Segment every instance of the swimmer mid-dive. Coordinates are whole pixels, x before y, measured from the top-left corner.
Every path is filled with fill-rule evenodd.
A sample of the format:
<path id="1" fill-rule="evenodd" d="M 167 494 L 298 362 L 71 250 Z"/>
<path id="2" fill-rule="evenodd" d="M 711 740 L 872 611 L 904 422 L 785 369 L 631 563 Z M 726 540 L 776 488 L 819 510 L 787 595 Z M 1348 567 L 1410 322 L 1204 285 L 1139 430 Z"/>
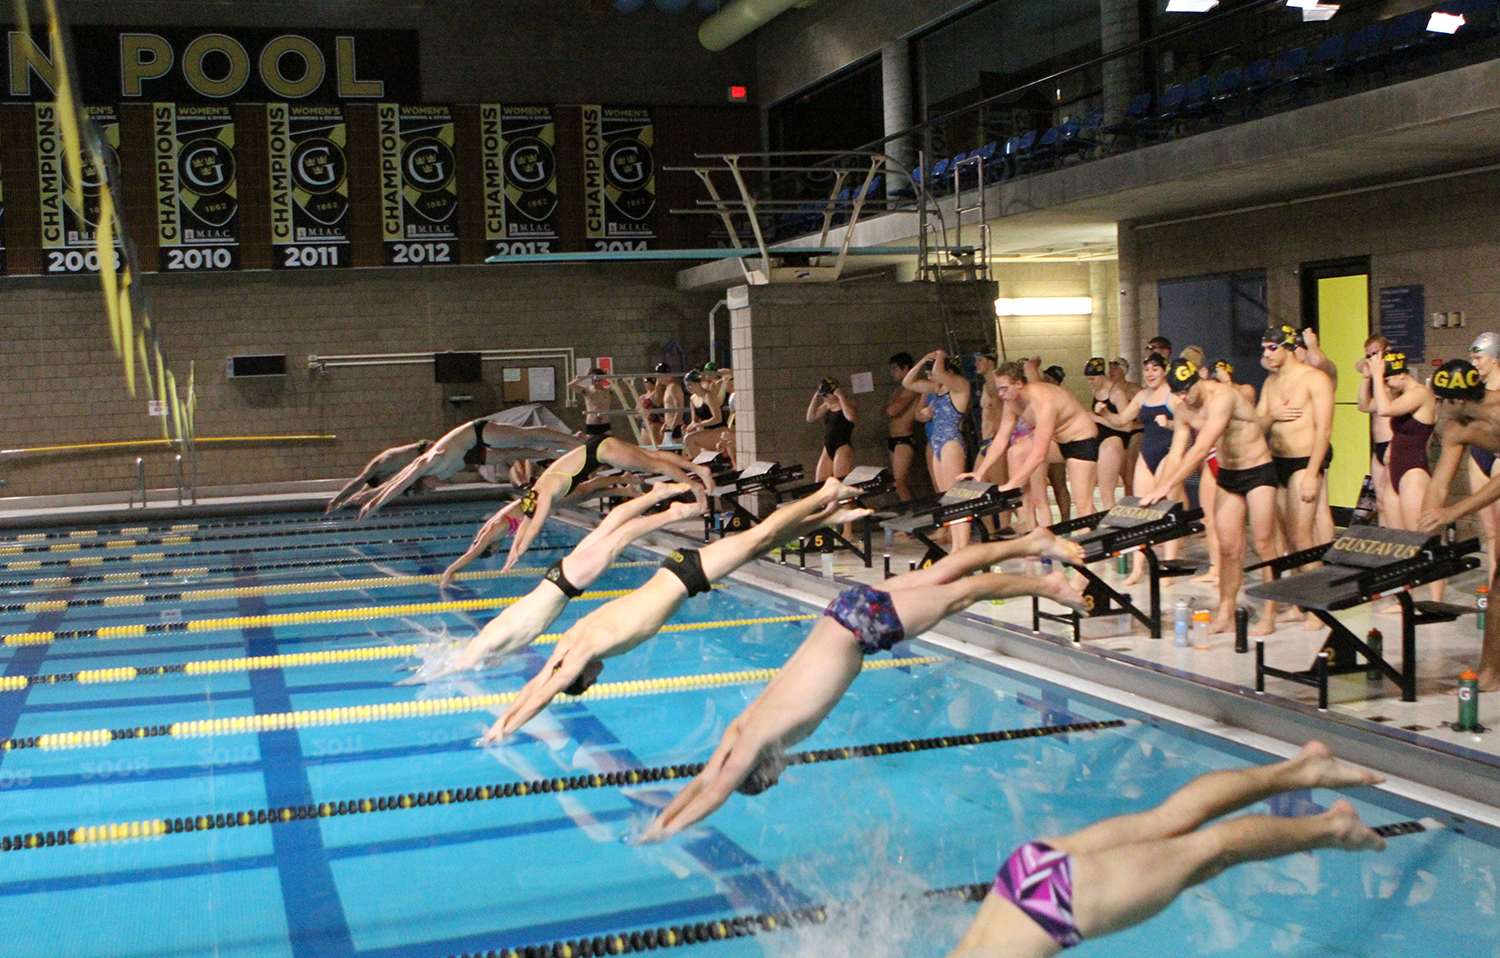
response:
<path id="1" fill-rule="evenodd" d="M 967 546 L 928 567 L 887 579 L 880 590 L 863 584 L 842 592 L 829 606 L 808 637 L 750 706 L 731 723 L 705 768 L 674 799 L 640 838 L 644 842 L 663 840 L 713 813 L 737 790 L 754 795 L 777 783 L 784 749 L 810 735 L 837 704 L 861 670 L 863 658 L 930 629 L 945 618 L 982 600 L 1034 594 L 1084 611 L 1085 603 L 1060 571 L 1039 577 L 973 572 L 1009 559 L 1034 556 L 1081 564 L 1085 550 L 1041 526 L 1022 538 Z"/>
<path id="2" fill-rule="evenodd" d="M 1105 819 L 1066 836 L 1023 843 L 1002 865 L 970 928 L 947 958 L 1047 958 L 1084 940 L 1102 937 L 1142 923 L 1162 911 L 1184 890 L 1208 880 L 1234 865 L 1319 849 L 1381 851 L 1387 841 L 1362 822 L 1352 804 L 1341 798 L 1323 813 L 1301 817 L 1246 815 L 1213 824 L 1209 822 L 1280 794 L 1316 788 L 1335 789 L 1376 785 L 1383 777 L 1340 762 L 1320 742 L 1309 742 L 1295 758 L 1271 765 L 1211 772 L 1196 778 L 1149 811 Z"/>
<path id="3" fill-rule="evenodd" d="M 416 458 L 426 453 L 431 445 L 430 441 L 424 440 L 384 450 L 369 461 L 360 473 L 351 480 L 331 498 L 325 508 L 325 514 L 335 511 L 360 493 L 377 488 L 392 476 L 409 466 Z"/>
<path id="4" fill-rule="evenodd" d="M 520 459 L 544 458 L 564 454 L 581 446 L 582 442 L 571 434 L 541 426 L 517 426 L 476 419 L 452 430 L 430 446 L 427 450 L 385 483 L 370 498 L 362 501 L 360 519 L 370 515 L 419 480 L 428 477 L 447 479 L 468 466 L 505 463 Z"/>
<path id="5" fill-rule="evenodd" d="M 609 435 L 596 435 L 588 438 L 584 445 L 560 457 L 538 477 L 531 490 L 533 501 L 520 528 L 516 532 L 503 570 L 509 570 L 525 552 L 549 515 L 554 500 L 577 495 L 581 486 L 602 467 L 610 466 L 643 474 L 661 474 L 676 482 L 688 483 L 691 473 L 699 478 L 701 485 L 691 486 L 701 513 L 709 509 L 705 490 L 713 487 L 711 471 L 671 452 L 645 449 Z"/>
<path id="6" fill-rule="evenodd" d="M 841 504 L 860 495 L 860 491 L 829 478 L 815 493 L 777 509 L 755 527 L 704 546 L 701 550 L 682 548 L 671 553 L 654 576 L 638 589 L 600 607 L 578 621 L 562 636 L 544 667 L 525 685 L 504 715 L 483 736 L 481 744 L 498 741 L 517 731 L 561 693 L 582 694 L 597 678 L 605 658 L 625 654 L 656 634 L 688 597 L 709 592 L 712 584 L 781 544 L 824 526 L 835 527 L 868 515 L 872 510 L 849 507 Z"/>
<path id="7" fill-rule="evenodd" d="M 670 523 L 692 516 L 697 511 L 694 503 L 674 503 L 664 511 L 647 515 L 647 510 L 689 490 L 685 483 L 660 483 L 646 493 L 614 508 L 567 556 L 557 561 L 534 589 L 492 619 L 462 650 L 426 665 L 404 683 L 427 681 L 504 658 L 528 645 L 557 619 L 572 599 L 578 596 L 605 572 L 631 542 Z"/>

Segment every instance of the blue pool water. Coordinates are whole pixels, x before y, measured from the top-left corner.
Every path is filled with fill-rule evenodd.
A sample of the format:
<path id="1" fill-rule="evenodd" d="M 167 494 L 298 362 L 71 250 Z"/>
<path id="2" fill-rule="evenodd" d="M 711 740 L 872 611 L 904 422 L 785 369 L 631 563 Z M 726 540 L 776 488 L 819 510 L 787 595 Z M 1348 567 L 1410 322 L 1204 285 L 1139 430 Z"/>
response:
<path id="1" fill-rule="evenodd" d="M 1015 843 L 1151 805 L 1202 771 L 1266 760 L 1242 747 L 1152 720 L 1123 729 L 791 767 L 779 786 L 756 798 L 735 797 L 701 827 L 661 847 L 625 843 L 679 787 L 675 782 L 601 788 L 0 853 L 0 911 L 9 953 L 60 956 L 172 955 L 433 958 L 842 902 L 826 925 L 691 947 L 705 955 L 944 955 L 975 906 L 922 898 L 923 890 L 987 881 Z M 112 823 L 176 819 L 703 761 L 762 683 L 746 682 L 557 703 L 504 748 L 479 749 L 472 743 L 503 707 L 451 714 L 440 710 L 291 729 L 123 739 L 81 748 L 23 747 L 0 753 L 0 835 L 21 836 Z M 465 546 L 482 506 L 390 510 L 366 525 L 294 514 L 180 532 L 191 541 L 162 544 L 150 533 L 101 529 L 99 539 L 4 540 L 29 549 L 135 538 L 138 545 L 0 556 L 5 604 L 183 594 L 137 604 L 34 607 L 0 614 L 3 635 L 151 624 L 163 632 L 0 646 L 6 678 L 466 639 L 498 610 L 421 612 L 349 621 L 344 611 L 442 601 L 433 584 L 276 592 L 266 587 L 435 574 Z M 1456 827 L 1394 840 L 1385 855 L 1320 853 L 1238 868 L 1187 894 L 1151 924 L 1081 948 L 1078 955 L 1500 956 L 1496 917 L 1500 843 L 1490 829 L 1388 794 L 1365 789 L 1350 796 L 1372 825 L 1434 815 Z M 492 671 L 427 687 L 394 686 L 416 659 L 391 658 L 200 674 L 141 675 L 131 681 L 39 684 L 0 693 L 0 740 L 324 709 L 485 695 L 517 689 L 551 650 L 543 644 Z M 956 661 L 867 672 L 803 749 L 1141 715 L 1064 688 Z M 713 625 L 817 611 L 740 585 L 689 601 L 673 622 L 709 625 L 665 633 L 632 654 L 609 661 L 601 683 L 780 666 L 806 633 L 808 621 Z M 554 523 L 523 562 L 533 572 L 469 581 L 448 600 L 522 595 L 577 534 Z M 591 590 L 630 589 L 651 575 L 649 566 L 621 564 Z M 319 612 L 322 617 L 200 631 L 193 622 Z M 576 600 L 552 630 L 560 631 L 602 600 Z M 1333 795 L 1294 796 L 1280 811 L 1312 810 Z M 222 587 L 260 589 L 199 602 L 193 591 Z M 63 575 L 71 584 L 27 585 L 21 581 Z M 897 655 L 931 654 L 917 643 Z"/>

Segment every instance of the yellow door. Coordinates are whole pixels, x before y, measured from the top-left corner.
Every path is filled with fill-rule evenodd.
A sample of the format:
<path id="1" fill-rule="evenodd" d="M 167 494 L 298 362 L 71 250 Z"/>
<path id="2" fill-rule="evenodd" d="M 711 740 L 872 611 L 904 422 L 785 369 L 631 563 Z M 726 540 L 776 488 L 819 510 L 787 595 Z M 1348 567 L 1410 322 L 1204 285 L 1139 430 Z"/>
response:
<path id="1" fill-rule="evenodd" d="M 1329 472 L 1329 496 L 1331 505 L 1351 507 L 1356 504 L 1362 482 L 1368 471 L 1370 456 L 1368 415 L 1360 413 L 1357 408 L 1360 379 L 1354 367 L 1363 357 L 1364 343 L 1369 334 L 1369 306 L 1368 275 L 1360 274 L 1317 279 L 1317 311 L 1320 345 L 1339 371 L 1331 443 L 1335 456 Z"/>

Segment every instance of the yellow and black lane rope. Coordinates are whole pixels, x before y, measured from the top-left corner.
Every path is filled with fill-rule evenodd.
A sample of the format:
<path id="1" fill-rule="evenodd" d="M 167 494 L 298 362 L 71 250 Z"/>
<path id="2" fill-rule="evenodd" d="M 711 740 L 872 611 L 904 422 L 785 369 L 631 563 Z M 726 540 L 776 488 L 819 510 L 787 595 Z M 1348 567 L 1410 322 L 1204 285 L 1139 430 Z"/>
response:
<path id="1" fill-rule="evenodd" d="M 333 623 L 496 609 L 514 604 L 523 597 L 505 597 L 297 612 L 191 620 L 187 621 L 125 624 L 86 629 L 0 634 L 0 645 L 24 645 L 47 644 L 57 641 L 94 638 L 104 640 L 168 633 L 196 633 L 319 623 Z M 733 624 L 758 624 L 767 622 L 794 621 L 814 617 L 809 614 L 723 621 Z M 615 598 L 632 593 L 634 589 L 587 591 L 577 598 L 585 600 Z M 705 627 L 688 623 L 681 628 Z M 672 631 L 673 627 L 667 626 L 660 631 Z"/>
<path id="2" fill-rule="evenodd" d="M 0 740 L 0 751 L 6 752 L 33 748 L 49 750 L 101 747 L 115 741 L 168 736 L 181 739 L 418 718 L 488 710 L 514 702 L 518 691 L 472 696 L 440 698 L 200 720 L 130 728 L 79 730 Z M 562 696 L 568 700 L 590 700 L 672 692 L 765 681 L 775 676 L 780 669 L 752 669 L 596 684 L 578 696 Z M 943 657 L 929 656 L 863 662 L 862 671 L 907 667 L 945 662 Z M 233 660 L 242 663 L 255 660 Z"/>
<path id="3" fill-rule="evenodd" d="M 61 611 L 70 608 L 131 606 L 160 602 L 179 602 L 184 603 L 282 595 L 365 590 L 395 587 L 436 584 L 443 578 L 439 573 L 402 576 L 385 576 L 301 583 L 292 583 L 190 590 L 171 592 L 62 600 L 46 600 L 0 605 L 0 613 Z M 461 581 L 476 581 L 546 572 L 539 567 L 505 571 L 487 570 L 458 573 L 454 579 Z M 658 561 L 614 562 L 609 568 L 659 566 Z"/>
<path id="4" fill-rule="evenodd" d="M 67 542 L 47 543 L 16 543 L 0 545 L 0 555 L 18 555 L 32 553 L 52 553 L 135 548 L 156 545 L 178 545 L 215 541 L 283 538 L 290 535 L 309 536 L 321 534 L 340 535 L 356 529 L 362 533 L 400 529 L 460 526 L 473 527 L 476 520 L 466 518 L 402 523 L 395 522 L 377 523 L 322 529 L 305 529 L 292 532 L 266 531 L 236 533 L 230 532 L 201 535 L 173 532 L 154 534 L 140 533 L 130 538 L 116 538 L 104 537 L 97 539 L 74 538 Z M 205 551 L 198 554 L 221 554 L 211 551 Z"/>
<path id="5" fill-rule="evenodd" d="M 179 674 L 195 675 L 334 664 L 408 657 L 419 653 L 425 646 L 418 644 L 366 647 L 230 659 L 208 660 L 157 666 L 121 666 L 62 673 L 0 676 L 0 692 L 21 690 L 34 686 L 67 683 L 95 684 L 130 681 L 143 677 Z M 813 615 L 794 615 L 667 625 L 658 631 L 665 632 L 771 624 L 812 619 Z M 540 635 L 532 644 L 556 643 L 561 633 Z"/>
<path id="6" fill-rule="evenodd" d="M 421 792 L 365 797 L 303 805 L 277 806 L 235 812 L 75 827 L 58 831 L 7 836 L 0 840 L 0 851 L 107 841 L 360 814 L 613 787 L 624 787 L 690 778 L 702 771 L 706 764 L 699 762 L 516 782 L 450 787 Z M 814 764 L 1107 730 L 1141 724 L 1137 720 L 1113 719 L 896 741 L 799 752 L 785 756 L 788 765 Z"/>
<path id="7" fill-rule="evenodd" d="M 110 530 L 88 529 L 19 534 L 13 538 L 0 538 L 0 544 L 26 544 L 58 539 L 92 539 L 102 537 L 132 535 L 181 534 L 212 530 L 268 526 L 308 526 L 322 524 L 332 531 L 360 528 L 361 522 L 348 513 L 342 519 L 322 514 L 314 516 L 273 519 L 243 519 L 174 523 L 165 526 L 148 524 L 122 527 Z M 428 515 L 451 515 L 451 509 L 432 508 L 428 509 L 402 509 L 399 513 L 400 518 Z M 480 514 L 469 521 L 482 521 L 484 515 Z"/>

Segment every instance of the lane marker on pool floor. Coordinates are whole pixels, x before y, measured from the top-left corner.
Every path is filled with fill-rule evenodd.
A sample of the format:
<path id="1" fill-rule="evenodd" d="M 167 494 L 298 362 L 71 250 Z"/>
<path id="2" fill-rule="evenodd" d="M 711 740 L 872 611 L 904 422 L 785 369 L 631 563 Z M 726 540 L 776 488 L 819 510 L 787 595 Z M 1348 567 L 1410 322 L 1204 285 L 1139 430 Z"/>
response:
<path id="1" fill-rule="evenodd" d="M 193 602 L 223 600 L 247 597 L 361 590 L 439 583 L 442 574 L 419 575 L 370 577 L 355 579 L 191 590 L 150 594 L 120 595 L 88 599 L 46 600 L 0 606 L 0 613 L 57 611 L 69 608 L 127 606 L 158 602 Z M 537 567 L 503 571 L 494 570 L 457 573 L 455 579 L 461 581 L 473 581 L 542 573 L 548 570 Z M 660 561 L 614 562 L 609 568 L 660 566 Z"/>
<path id="2" fill-rule="evenodd" d="M 691 778 L 706 766 L 701 762 L 516 782 L 487 784 L 292 806 L 275 806 L 235 812 L 77 827 L 47 832 L 0 837 L 0 851 L 124 840 L 218 829 L 417 808 L 603 788 L 622 787 Z M 1066 734 L 1080 734 L 1143 725 L 1137 719 L 1113 719 L 896 741 L 799 752 L 784 756 L 787 766 L 820 763 L 1023 740 Z M 1425 823 L 1405 823 L 1387 828 L 1407 829 L 1400 834 L 1425 829 Z M 866 667 L 892 667 L 888 661 Z"/>
<path id="3" fill-rule="evenodd" d="M 498 705 L 509 705 L 520 693 L 514 691 L 476 696 L 453 697 L 202 720 L 126 728 L 82 730 L 0 740 L 0 752 L 36 748 L 47 750 L 100 747 L 115 741 L 169 736 L 180 739 L 219 735 L 258 733 L 271 730 L 351 724 L 487 710 Z M 579 696 L 559 695 L 565 701 L 589 700 L 679 691 L 768 680 L 776 675 L 780 669 L 753 669 L 595 684 Z M 907 667 L 948 661 L 942 656 L 929 656 L 863 662 L 862 671 Z M 735 622 L 682 625 L 679 629 L 733 625 Z M 268 656 L 264 659 L 280 659 L 284 656 Z"/>
<path id="4" fill-rule="evenodd" d="M 120 666 L 63 673 L 0 676 L 0 692 L 20 690 L 35 686 L 73 682 L 92 684 L 129 681 L 142 677 L 179 674 L 196 675 L 343 663 L 405 657 L 418 654 L 427 644 L 366 647 L 230 659 L 210 660 L 155 666 Z M 673 624 L 662 627 L 658 632 L 669 632 L 778 623 L 809 620 L 818 617 L 811 614 Z M 549 644 L 559 641 L 561 633 L 539 635 L 532 644 Z"/>
<path id="5" fill-rule="evenodd" d="M 0 635 L 0 645 L 48 644 L 55 641 L 94 638 L 105 640 L 164 633 L 194 633 L 303 624 L 341 622 L 494 609 L 512 605 L 525 596 L 380 606 L 205 619 L 176 622 L 137 623 L 76 630 L 45 631 Z M 587 591 L 574 600 L 616 598 L 632 593 L 635 589 Z M 779 621 L 813 617 L 804 615 L 792 617 L 772 617 L 755 621 Z"/>

